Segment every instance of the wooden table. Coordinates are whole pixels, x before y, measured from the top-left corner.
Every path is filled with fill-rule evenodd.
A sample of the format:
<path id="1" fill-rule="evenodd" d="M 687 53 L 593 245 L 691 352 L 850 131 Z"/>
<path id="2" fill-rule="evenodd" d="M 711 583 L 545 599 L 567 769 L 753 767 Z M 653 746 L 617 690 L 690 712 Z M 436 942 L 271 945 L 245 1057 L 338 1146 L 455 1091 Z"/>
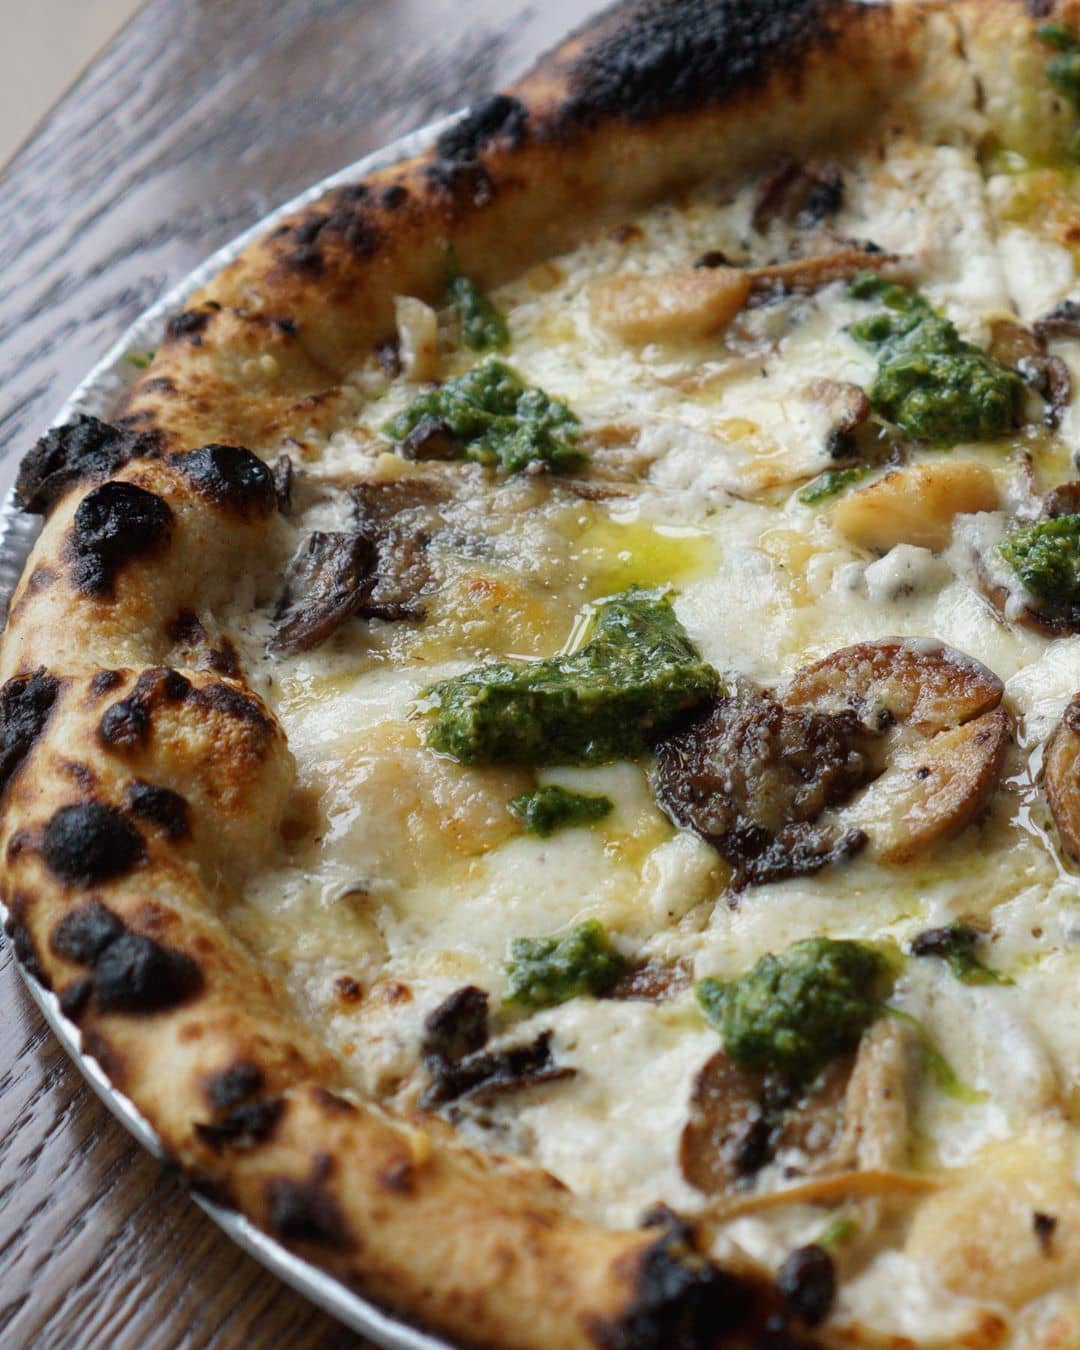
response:
<path id="1" fill-rule="evenodd" d="M 599 5 L 592 0 L 151 0 L 61 103 L 0 179 L 0 490 L 7 490 L 19 460 L 90 365 L 144 308 L 215 248 L 312 181 L 508 79 Z M 108 1115 L 59 1048 L 22 987 L 6 942 L 0 949 L 0 1346 L 16 1348 L 346 1346 L 361 1343 L 237 1250 Z"/>

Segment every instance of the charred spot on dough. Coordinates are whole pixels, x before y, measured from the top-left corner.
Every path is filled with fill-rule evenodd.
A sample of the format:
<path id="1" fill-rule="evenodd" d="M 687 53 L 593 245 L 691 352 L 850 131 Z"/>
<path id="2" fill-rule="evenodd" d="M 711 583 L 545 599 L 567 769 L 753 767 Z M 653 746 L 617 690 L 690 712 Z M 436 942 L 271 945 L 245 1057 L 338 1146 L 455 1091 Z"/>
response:
<path id="1" fill-rule="evenodd" d="M 356 184 L 337 189 L 295 224 L 282 227 L 276 234 L 288 248 L 283 257 L 286 267 L 312 277 L 319 277 L 325 269 L 325 245 L 343 244 L 357 260 L 366 260 L 376 255 L 382 239 L 381 232 L 370 218 L 368 198 L 369 190 L 365 184 Z"/>
<path id="2" fill-rule="evenodd" d="M 47 514 L 63 494 L 76 483 L 102 481 L 133 459 L 154 457 L 160 449 L 160 437 L 155 433 L 134 433 L 87 415 L 81 415 L 72 422 L 51 430 L 42 437 L 22 461 L 15 484 L 15 500 L 20 509 L 35 514 Z"/>
<path id="3" fill-rule="evenodd" d="M 136 780 L 129 784 L 125 794 L 125 803 L 131 814 L 159 826 L 168 838 L 175 841 L 185 840 L 192 835 L 188 803 L 182 795 L 168 788 L 150 784 L 140 780 Z"/>
<path id="4" fill-rule="evenodd" d="M 520 147 L 526 140 L 528 128 L 528 115 L 525 106 L 517 99 L 505 94 L 495 93 L 480 100 L 466 111 L 461 118 L 439 136 L 435 144 L 437 160 L 448 165 L 458 165 L 477 161 L 485 148 L 496 140 L 503 140 L 511 150 Z"/>
<path id="5" fill-rule="evenodd" d="M 73 781 L 89 796 L 93 794 L 99 783 L 98 773 L 89 765 L 81 761 L 66 759 L 59 759 L 57 766 L 60 772 Z"/>
<path id="6" fill-rule="evenodd" d="M 172 315 L 166 323 L 164 338 L 165 343 L 189 342 L 193 346 L 202 346 L 203 336 L 212 316 L 212 310 L 185 310 Z"/>
<path id="7" fill-rule="evenodd" d="M 764 7 L 754 0 L 643 0 L 613 13 L 597 40 L 586 47 L 569 72 L 569 96 L 560 116 L 561 127 L 588 126 L 605 117 L 639 124 L 713 105 L 762 86 L 776 70 L 797 71 L 812 46 L 830 46 L 835 39 L 835 21 L 856 8 L 839 0 L 778 0 Z"/>
<path id="8" fill-rule="evenodd" d="M 62 918 L 51 933 L 50 946 L 56 955 L 75 964 L 93 966 L 106 947 L 126 931 L 124 923 L 97 898 L 92 898 Z"/>
<path id="9" fill-rule="evenodd" d="M 101 670 L 94 675 L 90 683 L 91 698 L 95 701 L 119 686 L 123 681 L 123 676 L 121 672 L 114 670 Z"/>
<path id="10" fill-rule="evenodd" d="M 634 1261 L 634 1297 L 620 1319 L 593 1327 L 593 1340 L 605 1350 L 662 1350 L 676 1346 L 691 1350 L 707 1350 L 744 1326 L 754 1311 L 754 1300 L 751 1289 L 736 1276 L 719 1268 L 694 1249 L 688 1228 L 679 1222 L 671 1223 L 666 1216 L 656 1219 L 667 1229 L 656 1241 L 630 1258 Z"/>
<path id="11" fill-rule="evenodd" d="M 41 848 L 43 858 L 50 871 L 68 885 L 85 886 L 101 883 L 126 874 L 145 858 L 145 847 L 141 835 L 119 810 L 101 803 L 90 802 L 65 806 L 55 812 L 44 829 Z"/>
<path id="12" fill-rule="evenodd" d="M 110 481 L 91 491 L 80 504 L 75 514 L 71 537 L 71 554 L 75 586 L 86 594 L 103 596 L 111 594 L 116 574 L 125 563 L 166 547 L 171 537 L 174 519 L 171 509 L 162 498 L 132 483 Z"/>
<path id="13" fill-rule="evenodd" d="M 4 926 L 5 931 L 12 942 L 16 957 L 26 972 L 31 976 L 45 989 L 51 989 L 52 985 L 42 963 L 32 934 L 26 922 L 26 918 L 30 907 L 30 898 L 17 892 L 11 899 L 8 916 Z"/>
<path id="14" fill-rule="evenodd" d="M 198 690 L 195 696 L 199 705 L 244 723 L 269 736 L 275 731 L 275 725 L 257 699 L 225 684 L 215 683 Z"/>
<path id="15" fill-rule="evenodd" d="M 272 1179 L 267 1183 L 268 1225 L 273 1234 L 285 1241 L 341 1249 L 349 1249 L 353 1243 L 337 1200 L 323 1186 L 334 1170 L 334 1160 L 324 1152 L 316 1156 L 307 1180 L 299 1181 L 286 1177 Z"/>
<path id="16" fill-rule="evenodd" d="M 220 1151 L 227 1146 L 236 1149 L 247 1149 L 252 1148 L 270 1138 L 284 1110 L 284 1101 L 279 1096 L 244 1103 L 225 1112 L 221 1119 L 210 1123 L 201 1122 L 195 1124 L 195 1132 L 201 1140 L 216 1151 Z"/>
<path id="17" fill-rule="evenodd" d="M 249 1060 L 240 1060 L 226 1068 L 206 1075 L 201 1086 L 214 1113 L 227 1111 L 252 1097 L 265 1086 L 265 1077 L 258 1065 Z"/>
<path id="18" fill-rule="evenodd" d="M 42 667 L 29 676 L 14 678 L 6 682 L 0 691 L 0 793 L 4 790 L 46 727 L 54 705 L 59 688 L 59 682 Z"/>
<path id="19" fill-rule="evenodd" d="M 217 506 L 231 511 L 248 521 L 266 518 L 276 508 L 276 496 L 272 474 L 263 462 L 248 449 L 232 445 L 212 444 L 196 450 L 173 456 L 172 461 L 185 476 L 199 494 Z"/>
<path id="20" fill-rule="evenodd" d="M 136 694 L 112 704 L 103 714 L 98 727 L 98 736 L 102 743 L 110 749 L 127 750 L 143 747 L 148 742 L 150 731 L 149 710 Z"/>
<path id="21" fill-rule="evenodd" d="M 122 919 L 94 897 L 66 915 L 53 930 L 50 941 L 53 952 L 62 959 L 92 969 L 92 976 L 76 981 L 64 990 L 65 1015 L 76 1017 L 91 1003 L 100 1011 L 135 1013 L 162 1011 L 185 1001 L 201 990 L 204 981 L 198 965 L 189 955 L 129 929 Z"/>
<path id="22" fill-rule="evenodd" d="M 409 192 L 407 187 L 400 183 L 395 183 L 383 189 L 379 196 L 379 204 L 385 209 L 393 211 L 401 208 L 409 200 Z"/>

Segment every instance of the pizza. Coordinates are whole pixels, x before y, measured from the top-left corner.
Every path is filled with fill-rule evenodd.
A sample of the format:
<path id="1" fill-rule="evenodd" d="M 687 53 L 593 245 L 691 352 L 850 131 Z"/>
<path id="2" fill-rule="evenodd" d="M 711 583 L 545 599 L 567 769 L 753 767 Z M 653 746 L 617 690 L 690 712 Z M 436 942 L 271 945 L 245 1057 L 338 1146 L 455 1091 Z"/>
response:
<path id="1" fill-rule="evenodd" d="M 367 1297 L 458 1344 L 516 1347 L 1067 1347 L 1080 1345 L 1080 1009 L 1080 407 L 1080 4 L 1045 0 L 869 5 L 840 0 L 634 0 L 589 23 L 509 91 L 486 98 L 434 135 L 429 150 L 282 216 L 168 319 L 155 352 L 138 351 L 108 421 L 85 415 L 47 432 L 21 465 L 16 496 L 44 524 L 10 607 L 0 672 L 2 893 L 17 957 L 79 1029 L 83 1049 L 150 1124 L 189 1183 Z"/>

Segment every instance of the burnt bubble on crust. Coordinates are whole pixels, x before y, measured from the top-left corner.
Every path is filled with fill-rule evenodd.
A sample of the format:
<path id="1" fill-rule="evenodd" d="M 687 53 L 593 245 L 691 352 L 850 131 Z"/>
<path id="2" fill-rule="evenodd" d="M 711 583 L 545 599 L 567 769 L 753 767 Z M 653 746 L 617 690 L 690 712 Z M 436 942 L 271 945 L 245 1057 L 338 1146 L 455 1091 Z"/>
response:
<path id="1" fill-rule="evenodd" d="M 130 694 L 109 706 L 103 714 L 98 726 L 98 736 L 103 745 L 114 751 L 134 750 L 146 745 L 151 735 L 153 709 L 164 704 L 183 701 L 193 691 L 190 682 L 178 672 L 168 667 L 148 669 L 140 675 Z"/>
<path id="2" fill-rule="evenodd" d="M 829 45 L 833 39 L 833 19 L 848 7 L 838 0 L 776 0 L 765 7 L 754 0 L 644 0 L 618 10 L 618 22 L 606 25 L 597 40 L 586 47 L 569 72 L 570 95 L 563 113 L 563 125 L 591 125 L 604 116 L 638 124 L 716 104 L 762 85 L 776 69 L 797 69 L 811 45 Z"/>
<path id="3" fill-rule="evenodd" d="M 694 1249 L 689 1228 L 661 1211 L 647 1217 L 651 1226 L 659 1224 L 667 1231 L 635 1258 L 637 1264 L 633 1301 L 617 1321 L 607 1322 L 593 1328 L 593 1340 L 605 1350 L 707 1350 L 744 1326 L 753 1312 L 754 1299 L 751 1289 L 734 1275 L 719 1268 Z"/>
<path id="4" fill-rule="evenodd" d="M 287 1177 L 269 1180 L 266 1190 L 268 1209 L 268 1226 L 273 1234 L 285 1241 L 341 1249 L 348 1249 L 353 1244 L 344 1217 L 336 1200 L 324 1185 L 333 1170 L 333 1160 L 328 1154 L 320 1154 L 315 1158 L 309 1177 L 301 1182 Z"/>
<path id="5" fill-rule="evenodd" d="M 208 1077 L 203 1084 L 214 1118 L 211 1122 L 195 1124 L 196 1134 L 217 1152 L 227 1146 L 241 1149 L 253 1147 L 269 1137 L 284 1109 L 284 1103 L 280 1097 L 259 1098 L 265 1084 L 264 1075 L 257 1065 L 249 1061 L 241 1061 Z"/>
<path id="6" fill-rule="evenodd" d="M 74 584 L 84 593 L 100 596 L 111 594 L 116 575 L 125 563 L 165 547 L 171 538 L 174 517 L 171 509 L 162 498 L 132 483 L 111 481 L 96 488 L 85 497 L 75 513 L 71 539 Z"/>
<path id="7" fill-rule="evenodd" d="M 93 976 L 68 988 L 64 1012 L 77 1016 L 90 1002 L 100 1012 L 151 1013 L 177 1006 L 200 991 L 204 982 L 199 966 L 188 954 L 130 930 L 124 922 L 97 899 L 91 899 L 60 921 L 51 937 L 52 950 L 63 959 L 90 968 Z"/>
<path id="8" fill-rule="evenodd" d="M 279 227 L 274 236 L 287 246 L 282 260 L 289 269 L 315 278 L 323 273 L 326 263 L 325 244 L 343 244 L 355 258 L 363 260 L 374 257 L 382 241 L 382 234 L 371 217 L 368 186 L 364 184 L 353 184 L 337 189 L 323 202 L 305 214 L 297 222 Z"/>
<path id="9" fill-rule="evenodd" d="M 519 100 L 505 94 L 497 93 L 483 98 L 467 110 L 461 118 L 439 136 L 435 144 L 437 160 L 449 165 L 459 165 L 476 161 L 485 147 L 495 140 L 502 140 L 511 149 L 519 148 L 526 140 L 528 120 L 527 110 Z"/>
<path id="10" fill-rule="evenodd" d="M 192 346 L 201 346 L 204 332 L 210 322 L 212 310 L 187 310 L 175 313 L 168 319 L 165 329 L 165 342 L 172 343 L 187 340 Z"/>
<path id="11" fill-rule="evenodd" d="M 174 456 L 172 461 L 190 482 L 197 492 L 215 505 L 229 510 L 247 520 L 264 519 L 276 509 L 277 497 L 273 474 L 257 456 L 245 448 L 231 445 L 211 444 L 190 452 Z"/>
<path id="12" fill-rule="evenodd" d="M 103 481 L 133 459 L 154 457 L 159 450 L 159 439 L 155 433 L 136 433 L 121 429 L 88 415 L 81 415 L 73 421 L 46 433 L 22 461 L 15 484 L 15 500 L 20 509 L 33 514 L 47 514 L 63 494 L 76 483 Z"/>
<path id="13" fill-rule="evenodd" d="M 145 847 L 141 835 L 119 810 L 101 803 L 89 802 L 61 807 L 50 819 L 44 829 L 41 848 L 43 858 L 50 871 L 68 885 L 87 886 L 105 882 L 130 872 L 145 856 Z"/>
<path id="14" fill-rule="evenodd" d="M 41 668 L 31 676 L 14 678 L 6 682 L 0 692 L 0 793 L 4 789 L 45 728 L 54 705 L 59 687 L 58 681 Z"/>
<path id="15" fill-rule="evenodd" d="M 136 780 L 129 784 L 125 794 L 125 804 L 131 814 L 157 825 L 170 840 L 179 841 L 189 838 L 191 833 L 189 805 L 183 796 L 171 789 Z"/>

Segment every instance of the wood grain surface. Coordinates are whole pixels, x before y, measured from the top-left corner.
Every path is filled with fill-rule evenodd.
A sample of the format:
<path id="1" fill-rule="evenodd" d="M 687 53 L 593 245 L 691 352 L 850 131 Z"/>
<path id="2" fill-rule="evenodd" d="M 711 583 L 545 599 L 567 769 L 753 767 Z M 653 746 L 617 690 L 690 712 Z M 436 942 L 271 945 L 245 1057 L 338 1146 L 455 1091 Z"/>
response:
<path id="1" fill-rule="evenodd" d="M 43 124 L 0 180 L 0 490 L 7 491 L 19 460 L 93 362 L 155 298 L 186 275 L 202 258 L 309 183 L 514 76 L 536 55 L 600 6 L 593 0 L 218 0 L 151 0 Z M 57 1045 L 23 989 L 6 943 L 0 960 L 0 1347 L 303 1347 L 360 1346 L 360 1340 L 290 1291 L 230 1243 L 189 1200 L 181 1187 L 114 1122 Z"/>

